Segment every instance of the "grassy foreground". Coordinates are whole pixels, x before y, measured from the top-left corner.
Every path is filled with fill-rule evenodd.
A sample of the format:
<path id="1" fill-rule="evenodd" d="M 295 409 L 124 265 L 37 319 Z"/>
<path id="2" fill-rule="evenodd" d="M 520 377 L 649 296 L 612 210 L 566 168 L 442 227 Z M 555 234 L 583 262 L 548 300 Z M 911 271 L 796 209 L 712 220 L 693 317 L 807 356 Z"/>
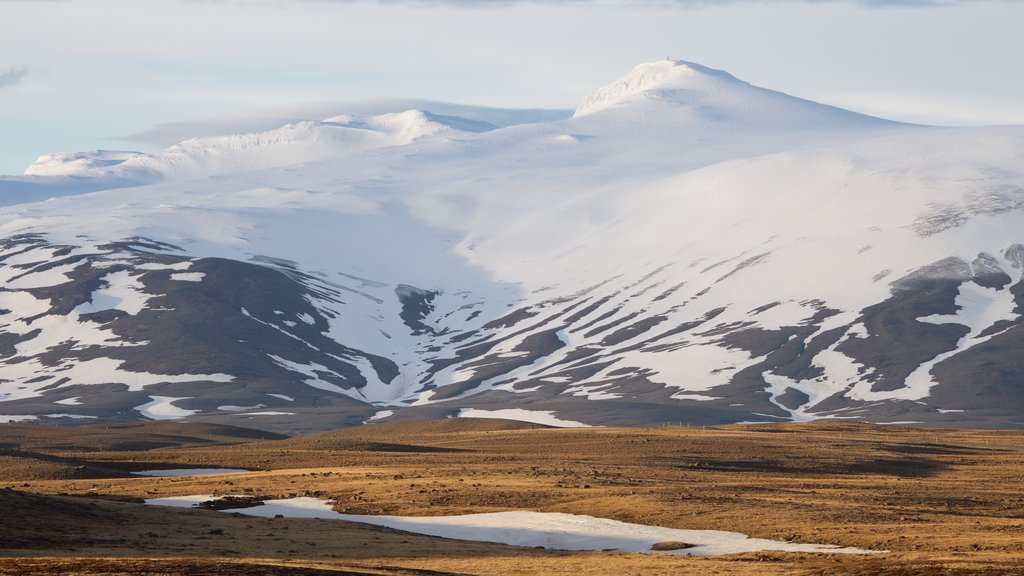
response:
<path id="1" fill-rule="evenodd" d="M 1024 574 L 1024 432 L 929 430 L 830 422 L 701 428 L 615 429 L 553 429 L 506 421 L 450 420 L 438 422 L 374 425 L 291 439 L 243 429 L 181 422 L 59 428 L 22 425 L 0 427 L 0 495 L 0 574 L 568 574 L 890 574 Z M 219 493 L 273 497 L 314 496 L 333 500 L 338 511 L 362 514 L 436 515 L 522 509 L 577 513 L 674 528 L 736 530 L 756 537 L 831 544 L 889 551 L 869 557 L 774 552 L 702 557 L 597 552 L 576 553 L 447 540 L 334 521 L 252 518 L 209 511 L 156 508 L 138 504 L 140 498 Z M 134 469 L 212 466 L 257 470 L 243 475 L 173 478 L 130 477 Z"/>

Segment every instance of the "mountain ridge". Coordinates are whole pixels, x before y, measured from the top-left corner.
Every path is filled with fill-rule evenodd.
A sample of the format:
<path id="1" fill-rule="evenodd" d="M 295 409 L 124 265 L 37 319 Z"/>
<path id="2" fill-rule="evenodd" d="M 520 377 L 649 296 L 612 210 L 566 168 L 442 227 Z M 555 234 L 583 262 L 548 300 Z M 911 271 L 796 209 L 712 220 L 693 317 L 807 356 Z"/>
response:
<path id="1" fill-rule="evenodd" d="M 1021 426 L 1024 395 L 1017 384 L 1024 369 L 1013 353 L 1023 335 L 1024 283 L 1021 278 L 1024 128 L 939 129 L 875 119 L 770 91 L 695 64 L 667 61 L 643 65 L 580 103 L 584 113 L 568 118 L 503 126 L 426 111 L 338 117 L 245 136 L 198 139 L 159 153 L 96 168 L 90 155 L 66 156 L 84 166 L 75 181 L 101 190 L 18 204 L 0 209 L 0 330 L 0 413 L 7 419 L 180 417 L 291 430 L 517 409 L 584 424 L 718 423 L 838 418 L 969 426 Z M 190 168 L 110 176 L 119 165 L 154 166 L 188 144 Z M 66 186 L 69 172 L 57 166 L 52 177 L 33 177 L 44 188 Z"/>

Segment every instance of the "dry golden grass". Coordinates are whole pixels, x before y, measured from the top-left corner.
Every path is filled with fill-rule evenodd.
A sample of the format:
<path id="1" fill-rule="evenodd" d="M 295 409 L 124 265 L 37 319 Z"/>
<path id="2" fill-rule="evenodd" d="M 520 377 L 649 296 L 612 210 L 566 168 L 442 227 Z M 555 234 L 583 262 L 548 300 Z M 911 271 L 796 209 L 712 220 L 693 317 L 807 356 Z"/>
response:
<path id="1" fill-rule="evenodd" d="M 307 495 L 333 499 L 338 511 L 373 514 L 433 515 L 519 509 L 567 512 L 677 528 L 736 530 L 757 537 L 832 544 L 891 551 L 878 557 L 764 553 L 711 558 L 607 553 L 568 553 L 463 543 L 399 534 L 397 543 L 345 535 L 343 544 L 330 547 L 322 540 L 354 528 L 335 522 L 238 518 L 215 512 L 153 509 L 115 502 L 131 529 L 141 521 L 132 514 L 148 515 L 183 534 L 190 546 L 171 545 L 173 538 L 153 538 L 128 545 L 134 553 L 104 545 L 61 545 L 60 540 L 37 548 L 5 546 L 7 556 L 140 556 L 299 562 L 303 567 L 330 570 L 364 568 L 375 565 L 471 574 L 949 574 L 1024 574 L 1024 433 L 999 431 L 933 431 L 843 423 L 825 423 L 699 428 L 557 430 L 503 422 L 458 420 L 432 423 L 375 425 L 292 439 L 238 444 L 228 440 L 136 451 L 110 450 L 113 441 L 50 450 L 38 440 L 3 438 L 2 443 L 19 445 L 21 464 L 0 473 L 0 485 L 41 494 L 98 494 L 137 498 L 208 493 L 233 493 L 277 497 Z M 97 467 L 115 471 L 171 466 L 220 466 L 262 470 L 244 475 L 183 478 L 89 478 L 32 468 L 33 454 L 79 471 Z M 196 539 L 193 517 L 234 536 Z M 295 537 L 296 544 L 275 545 L 287 533 Z M 263 523 L 277 523 L 260 540 Z"/>

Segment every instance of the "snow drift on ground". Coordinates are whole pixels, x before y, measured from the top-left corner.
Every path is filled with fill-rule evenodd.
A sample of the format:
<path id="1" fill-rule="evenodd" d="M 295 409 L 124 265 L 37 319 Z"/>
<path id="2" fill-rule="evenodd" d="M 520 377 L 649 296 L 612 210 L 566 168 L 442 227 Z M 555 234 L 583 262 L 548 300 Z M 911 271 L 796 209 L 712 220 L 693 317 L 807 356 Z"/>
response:
<path id="1" fill-rule="evenodd" d="M 280 515 L 287 518 L 310 518 L 331 519 L 378 525 L 404 531 L 446 538 L 499 543 L 525 547 L 541 547 L 553 549 L 635 552 L 651 553 L 653 544 L 665 542 L 678 542 L 690 544 L 691 548 L 664 552 L 694 555 L 712 555 L 773 550 L 779 551 L 866 554 L 874 552 L 853 548 L 788 542 L 751 538 L 741 533 L 709 530 L 684 530 L 634 524 L 582 515 L 517 511 L 450 516 L 416 517 L 353 515 L 334 512 L 329 501 L 305 497 L 267 501 L 258 506 L 223 511 L 268 518 Z M 215 497 L 199 495 L 145 500 L 147 504 L 190 508 Z"/>

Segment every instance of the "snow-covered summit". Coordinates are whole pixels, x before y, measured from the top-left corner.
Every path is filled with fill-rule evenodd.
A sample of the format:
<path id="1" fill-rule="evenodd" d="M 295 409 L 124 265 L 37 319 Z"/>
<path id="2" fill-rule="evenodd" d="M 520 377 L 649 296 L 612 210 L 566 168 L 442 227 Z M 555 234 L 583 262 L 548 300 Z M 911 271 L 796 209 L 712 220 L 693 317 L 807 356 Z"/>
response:
<path id="1" fill-rule="evenodd" d="M 190 139 L 155 154 L 97 153 L 57 155 L 43 162 L 54 176 L 26 176 L 0 190 L 0 326 L 10 345 L 0 347 L 0 416 L 39 418 L 73 404 L 77 415 L 111 419 L 162 413 L 240 423 L 242 418 L 281 418 L 281 426 L 329 426 L 388 418 L 465 416 L 474 410 L 542 413 L 562 421 L 603 424 L 785 420 L 831 417 L 1022 425 L 1024 316 L 1024 127 L 939 130 L 887 122 L 764 89 L 696 64 L 666 61 L 642 66 L 586 100 L 577 115 L 543 119 L 460 108 L 337 109 L 265 130 Z"/>
<path id="2" fill-rule="evenodd" d="M 579 118 L 598 113 L 616 111 L 627 113 L 637 111 L 644 116 L 663 120 L 666 113 L 678 118 L 683 115 L 687 122 L 718 125 L 781 127 L 786 129 L 875 127 L 893 123 L 880 119 L 794 97 L 784 93 L 755 86 L 724 71 L 681 60 L 663 60 L 639 65 L 618 80 L 587 95 L 578 106 L 574 117 Z"/>
<path id="3" fill-rule="evenodd" d="M 96 151 L 72 152 L 62 152 L 42 155 L 25 170 L 24 175 L 29 176 L 70 176 L 94 173 L 115 166 L 135 157 L 144 155 L 140 152 L 124 151 L 94 150 Z"/>
<path id="4" fill-rule="evenodd" d="M 655 97 L 662 91 L 687 89 L 705 92 L 715 84 L 730 83 L 746 84 L 726 72 L 709 68 L 698 64 L 677 60 L 666 60 L 639 64 L 631 71 L 611 84 L 598 89 L 585 96 L 577 108 L 575 116 L 590 114 L 620 104 Z"/>

